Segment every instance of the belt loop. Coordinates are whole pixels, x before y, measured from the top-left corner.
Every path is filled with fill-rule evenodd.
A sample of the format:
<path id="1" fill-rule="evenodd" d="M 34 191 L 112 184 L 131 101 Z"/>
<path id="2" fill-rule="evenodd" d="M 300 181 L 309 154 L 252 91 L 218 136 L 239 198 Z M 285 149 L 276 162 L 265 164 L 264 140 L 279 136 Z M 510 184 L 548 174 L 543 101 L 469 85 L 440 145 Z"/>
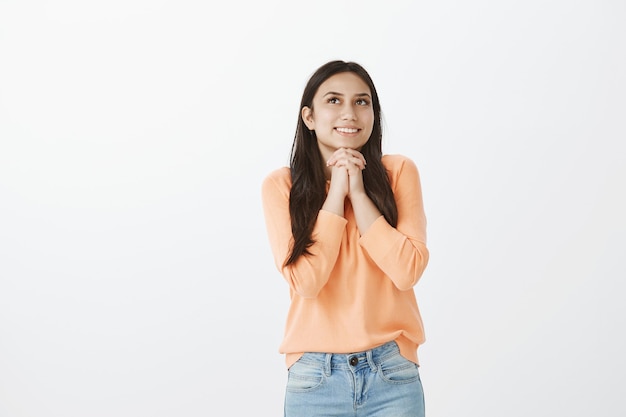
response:
<path id="1" fill-rule="evenodd" d="M 372 371 L 372 372 L 376 372 L 377 368 L 377 366 L 374 361 L 373 359 L 372 350 L 368 350 L 367 352 L 366 350 L 366 355 L 367 361 Z"/>
<path id="2" fill-rule="evenodd" d="M 329 377 L 330 375 L 331 377 L 331 365 L 332 355 L 331 353 L 327 353 L 325 359 L 324 370 L 325 376 Z"/>

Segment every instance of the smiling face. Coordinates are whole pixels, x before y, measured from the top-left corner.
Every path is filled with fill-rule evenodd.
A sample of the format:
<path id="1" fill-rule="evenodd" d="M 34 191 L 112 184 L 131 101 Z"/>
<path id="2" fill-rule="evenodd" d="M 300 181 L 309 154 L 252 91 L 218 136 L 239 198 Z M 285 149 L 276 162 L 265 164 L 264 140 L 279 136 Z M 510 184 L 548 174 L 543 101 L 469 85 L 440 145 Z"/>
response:
<path id="1" fill-rule="evenodd" d="M 326 162 L 338 148 L 349 148 L 359 150 L 369 139 L 373 129 L 374 121 L 374 113 L 370 88 L 359 76 L 351 72 L 343 72 L 331 76 L 320 85 L 313 99 L 312 108 L 304 106 L 301 113 L 302 118 L 309 130 L 314 130 L 322 157 Z"/>

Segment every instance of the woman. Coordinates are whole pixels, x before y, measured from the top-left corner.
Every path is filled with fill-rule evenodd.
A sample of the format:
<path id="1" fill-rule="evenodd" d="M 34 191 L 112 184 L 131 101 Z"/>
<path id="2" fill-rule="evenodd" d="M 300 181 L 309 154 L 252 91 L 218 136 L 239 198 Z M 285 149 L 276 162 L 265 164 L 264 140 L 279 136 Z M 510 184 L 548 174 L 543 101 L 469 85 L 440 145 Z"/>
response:
<path id="1" fill-rule="evenodd" d="M 423 392 L 418 370 L 417 347 L 424 342 L 423 327 L 413 289 L 427 265 L 426 228 L 418 170 L 410 159 L 399 155 L 382 155 L 381 107 L 374 84 L 364 68 L 354 62 L 332 61 L 317 69 L 304 88 L 289 168 L 285 167 L 268 174 L 262 185 L 262 197 L 268 235 L 276 266 L 289 284 L 291 302 L 280 352 L 285 354 L 288 373 L 285 401 L 285 417 L 324 416 L 424 416 Z"/>

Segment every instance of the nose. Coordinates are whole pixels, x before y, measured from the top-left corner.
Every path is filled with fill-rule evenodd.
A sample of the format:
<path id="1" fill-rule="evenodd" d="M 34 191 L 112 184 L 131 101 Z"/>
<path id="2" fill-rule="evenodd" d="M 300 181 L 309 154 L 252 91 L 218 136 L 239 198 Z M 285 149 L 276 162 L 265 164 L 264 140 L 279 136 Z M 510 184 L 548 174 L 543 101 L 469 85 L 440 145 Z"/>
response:
<path id="1" fill-rule="evenodd" d="M 355 109 L 354 109 L 352 104 L 348 103 L 347 103 L 342 107 L 342 111 L 341 116 L 342 120 L 356 120 L 356 114 Z"/>

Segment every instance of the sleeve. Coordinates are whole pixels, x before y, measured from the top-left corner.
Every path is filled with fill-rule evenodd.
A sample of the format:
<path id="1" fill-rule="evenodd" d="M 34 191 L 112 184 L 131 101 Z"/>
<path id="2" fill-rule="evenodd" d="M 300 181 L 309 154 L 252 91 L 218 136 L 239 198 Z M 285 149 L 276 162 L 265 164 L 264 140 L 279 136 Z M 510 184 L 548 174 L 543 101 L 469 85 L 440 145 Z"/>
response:
<path id="1" fill-rule="evenodd" d="M 423 206 L 422 195 L 419 174 L 416 165 L 409 159 L 403 158 L 397 171 L 392 173 L 391 180 L 398 211 L 398 219 L 397 228 L 393 228 L 386 220 L 384 216 L 380 216 L 361 237 L 359 243 L 378 266 L 392 281 L 399 290 L 410 290 L 417 283 L 427 265 L 429 258 L 429 252 L 426 245 L 426 219 Z"/>
<path id="2" fill-rule="evenodd" d="M 283 276 L 293 291 L 305 298 L 315 298 L 327 282 L 336 262 L 347 222 L 345 218 L 324 210 L 319 212 L 312 236 L 315 242 L 309 249 L 311 255 L 302 255 L 295 263 L 285 266 L 284 264 L 290 252 L 292 236 L 289 208 L 289 187 L 287 183 L 281 184 L 276 178 L 269 176 L 263 181 L 262 192 L 263 208 L 268 236 L 276 267 Z"/>

